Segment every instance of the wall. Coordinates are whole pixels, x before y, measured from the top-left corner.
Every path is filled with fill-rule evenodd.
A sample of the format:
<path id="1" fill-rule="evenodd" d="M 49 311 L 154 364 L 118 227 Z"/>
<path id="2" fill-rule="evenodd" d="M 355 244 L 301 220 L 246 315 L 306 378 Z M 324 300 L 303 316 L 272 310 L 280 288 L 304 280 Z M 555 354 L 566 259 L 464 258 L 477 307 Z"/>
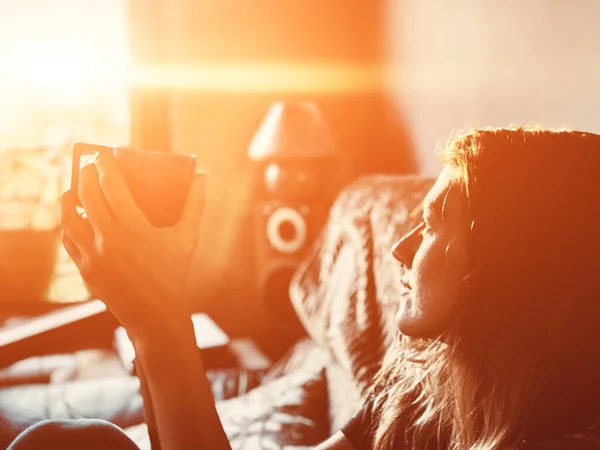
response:
<path id="1" fill-rule="evenodd" d="M 435 175 L 440 167 L 433 150 L 437 142 L 444 141 L 453 129 L 520 124 L 578 128 L 600 133 L 600 27 L 597 20 L 600 15 L 600 2 L 593 0 L 570 1 L 566 0 L 483 0 L 456 0 L 449 2 L 434 0 L 390 0 L 389 29 L 388 41 L 391 58 L 391 80 L 394 85 L 396 107 L 406 119 L 418 157 L 420 172 Z"/>

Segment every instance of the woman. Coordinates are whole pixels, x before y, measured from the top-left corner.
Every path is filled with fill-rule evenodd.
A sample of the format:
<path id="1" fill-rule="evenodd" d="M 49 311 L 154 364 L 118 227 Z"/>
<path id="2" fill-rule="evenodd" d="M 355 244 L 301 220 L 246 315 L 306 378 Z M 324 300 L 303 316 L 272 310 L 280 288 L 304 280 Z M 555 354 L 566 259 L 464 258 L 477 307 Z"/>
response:
<path id="1" fill-rule="evenodd" d="M 396 244 L 392 253 L 406 268 L 397 322 L 401 334 L 386 356 L 369 400 L 355 418 L 318 449 L 358 450 L 367 449 L 600 449 L 600 350 L 600 276 L 595 273 L 595 260 L 600 251 L 600 136 L 577 132 L 514 128 L 475 131 L 451 139 L 442 153 L 444 170 L 424 201 L 423 223 Z M 180 224 L 172 229 L 152 229 L 134 203 L 112 160 L 101 157 L 96 165 L 83 170 L 79 195 L 89 217 L 89 224 L 76 215 L 71 195 L 64 196 L 64 244 L 85 278 L 125 326 L 134 343 L 146 390 L 148 422 L 156 425 L 156 435 L 163 450 L 194 448 L 224 449 L 230 448 L 216 412 L 195 344 L 190 318 L 181 302 L 202 213 L 201 186 L 195 186 Z M 87 427 L 73 429 L 73 425 L 41 425 L 15 442 L 14 448 L 34 448 L 40 436 L 60 442 L 69 435 L 86 440 Z M 115 438 L 115 429 L 106 425 L 106 437 Z M 98 449 L 109 444 L 95 438 Z M 122 448 L 134 445 L 123 437 Z M 178 366 L 177 374 L 164 368 Z"/>
<path id="2" fill-rule="evenodd" d="M 398 340 L 388 352 L 373 389 L 374 397 L 347 431 L 358 448 L 407 449 L 512 449 L 525 448 L 600 449 L 600 291 L 600 278 L 596 273 L 596 258 L 600 251 L 600 136 L 585 133 L 514 128 L 477 131 L 452 139 L 441 154 L 445 169 L 424 202 L 424 222 L 395 246 L 394 255 L 409 269 L 403 283 L 411 290 L 401 302 L 398 321 L 401 333 L 425 340 Z M 364 430 L 372 431 L 366 440 Z"/>

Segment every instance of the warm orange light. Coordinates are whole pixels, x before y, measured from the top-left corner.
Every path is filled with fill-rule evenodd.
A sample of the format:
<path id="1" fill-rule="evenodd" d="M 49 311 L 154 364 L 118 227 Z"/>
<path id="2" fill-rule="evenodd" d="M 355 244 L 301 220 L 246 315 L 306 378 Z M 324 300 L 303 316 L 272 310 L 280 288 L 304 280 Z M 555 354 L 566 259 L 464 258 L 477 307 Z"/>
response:
<path id="1" fill-rule="evenodd" d="M 161 87 L 181 90 L 250 93 L 266 93 L 270 92 L 285 93 L 346 93 L 375 91 L 381 88 L 383 81 L 382 71 L 376 65 L 330 62 L 291 61 L 273 62 L 255 60 L 257 61 L 234 61 L 227 63 L 203 63 L 192 65 L 170 66 L 139 66 L 133 69 L 131 79 L 134 86 L 150 88 Z"/>
<path id="2" fill-rule="evenodd" d="M 21 2 L 0 2 L 0 125 L 0 148 L 35 147 L 78 140 L 95 141 L 113 145 L 124 144 L 129 135 L 129 88 L 158 88 L 215 93 L 340 94 L 380 91 L 383 83 L 381 69 L 377 64 L 336 61 L 268 61 L 260 60 L 211 62 L 207 61 L 178 65 L 141 65 L 130 68 L 130 59 L 127 17 L 127 0 L 107 0 L 88 2 L 77 0 L 29 0 Z"/>

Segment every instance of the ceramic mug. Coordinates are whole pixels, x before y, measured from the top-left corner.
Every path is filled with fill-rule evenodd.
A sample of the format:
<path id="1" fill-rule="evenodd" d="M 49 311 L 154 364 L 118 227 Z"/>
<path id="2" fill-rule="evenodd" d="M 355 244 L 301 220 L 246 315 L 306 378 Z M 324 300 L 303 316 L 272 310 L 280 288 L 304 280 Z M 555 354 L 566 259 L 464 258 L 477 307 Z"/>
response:
<path id="1" fill-rule="evenodd" d="M 178 222 L 186 202 L 190 186 L 196 171 L 196 159 L 194 155 L 185 155 L 161 152 L 136 150 L 127 148 L 113 148 L 99 145 L 76 143 L 73 152 L 71 190 L 78 193 L 79 173 L 83 166 L 94 162 L 99 153 L 108 151 L 114 158 L 117 166 L 122 174 L 134 200 L 152 225 L 159 227 L 173 226 Z M 78 198 L 77 205 L 82 206 Z"/>

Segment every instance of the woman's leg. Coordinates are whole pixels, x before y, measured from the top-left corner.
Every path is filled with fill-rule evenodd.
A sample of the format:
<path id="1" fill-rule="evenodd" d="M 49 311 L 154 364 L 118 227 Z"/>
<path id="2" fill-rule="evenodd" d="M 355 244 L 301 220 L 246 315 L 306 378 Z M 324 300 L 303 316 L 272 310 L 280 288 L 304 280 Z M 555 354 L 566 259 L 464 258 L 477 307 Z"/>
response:
<path id="1" fill-rule="evenodd" d="M 46 449 L 69 450 L 73 449 L 102 450 L 140 450 L 137 446 L 120 428 L 106 421 L 86 419 L 70 421 L 46 421 L 35 424 L 26 430 L 14 440 L 7 450 L 37 450 Z"/>

